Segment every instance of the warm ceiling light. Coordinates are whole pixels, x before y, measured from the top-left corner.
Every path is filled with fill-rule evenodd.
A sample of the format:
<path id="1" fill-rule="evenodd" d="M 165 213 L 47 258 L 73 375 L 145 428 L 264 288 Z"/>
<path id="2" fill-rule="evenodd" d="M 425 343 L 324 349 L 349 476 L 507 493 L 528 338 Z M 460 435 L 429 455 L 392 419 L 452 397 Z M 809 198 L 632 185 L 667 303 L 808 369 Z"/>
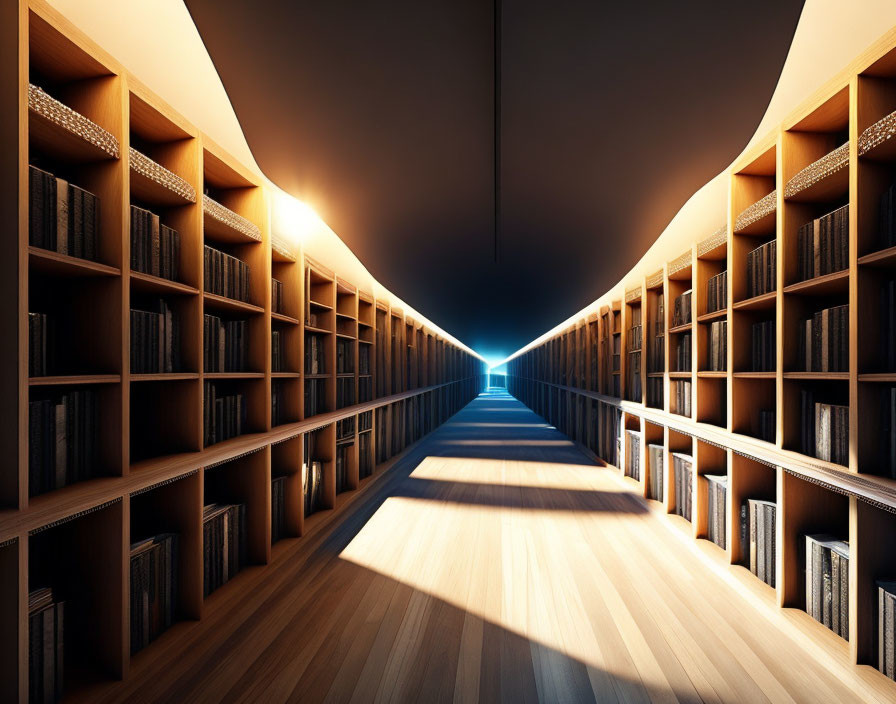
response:
<path id="1" fill-rule="evenodd" d="M 271 223 L 274 234 L 286 240 L 300 244 L 304 243 L 310 234 L 320 229 L 323 225 L 323 221 L 309 205 L 278 189 L 274 191 Z"/>

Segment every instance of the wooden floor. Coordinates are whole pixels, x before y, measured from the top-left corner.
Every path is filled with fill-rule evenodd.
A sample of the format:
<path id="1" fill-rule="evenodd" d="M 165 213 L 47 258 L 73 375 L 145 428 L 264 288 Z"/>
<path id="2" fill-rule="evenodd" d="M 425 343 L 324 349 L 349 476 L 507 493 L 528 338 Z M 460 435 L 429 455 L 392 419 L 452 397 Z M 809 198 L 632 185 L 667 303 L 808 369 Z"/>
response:
<path id="1" fill-rule="evenodd" d="M 212 597 L 203 621 L 179 625 L 135 659 L 129 679 L 94 690 L 91 701 L 242 702 L 390 701 L 621 702 L 851 702 L 892 701 L 894 685 L 869 668 L 849 665 L 847 645 L 797 611 L 776 609 L 772 591 L 739 568 L 724 564 L 721 551 L 687 536 L 683 525 L 631 493 L 629 483 L 585 457 L 567 439 L 505 393 L 481 396 L 362 491 L 337 520 L 278 551 L 271 566 L 250 570 Z"/>

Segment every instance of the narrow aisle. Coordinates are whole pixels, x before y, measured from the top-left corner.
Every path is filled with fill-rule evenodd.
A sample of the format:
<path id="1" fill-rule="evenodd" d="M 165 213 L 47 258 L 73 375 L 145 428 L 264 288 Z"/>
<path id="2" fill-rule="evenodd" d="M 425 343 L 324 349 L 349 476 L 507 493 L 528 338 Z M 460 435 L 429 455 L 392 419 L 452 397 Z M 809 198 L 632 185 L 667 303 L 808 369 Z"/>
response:
<path id="1" fill-rule="evenodd" d="M 825 702 L 886 701 L 869 675 L 853 668 L 826 640 L 808 643 L 790 616 L 711 558 L 610 471 L 602 469 L 542 419 L 501 390 L 482 395 L 408 453 L 325 530 L 296 542 L 267 568 L 238 576 L 245 588 L 221 592 L 201 622 L 178 626 L 147 658 L 137 659 L 131 679 L 108 687 L 103 701 L 295 701 L 716 702 Z"/>

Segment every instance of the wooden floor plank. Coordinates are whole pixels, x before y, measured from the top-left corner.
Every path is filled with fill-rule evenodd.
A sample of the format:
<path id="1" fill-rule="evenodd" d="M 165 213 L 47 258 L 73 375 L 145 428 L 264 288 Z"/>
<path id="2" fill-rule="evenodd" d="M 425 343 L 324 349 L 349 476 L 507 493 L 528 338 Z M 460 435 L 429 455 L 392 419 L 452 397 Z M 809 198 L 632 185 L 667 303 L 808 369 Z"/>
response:
<path id="1" fill-rule="evenodd" d="M 708 548 L 703 549 L 670 517 L 632 492 L 632 485 L 585 456 L 574 444 L 505 393 L 484 394 L 366 485 L 338 516 L 317 523 L 312 534 L 280 548 L 272 565 L 247 571 L 208 600 L 202 621 L 178 625 L 133 660 L 128 681 L 105 683 L 80 700 L 102 703 L 172 701 L 209 702 L 557 702 L 818 702 L 887 701 L 896 691 L 869 668 L 851 666 L 836 642 L 809 638 L 798 614 L 775 608 L 773 594 Z"/>

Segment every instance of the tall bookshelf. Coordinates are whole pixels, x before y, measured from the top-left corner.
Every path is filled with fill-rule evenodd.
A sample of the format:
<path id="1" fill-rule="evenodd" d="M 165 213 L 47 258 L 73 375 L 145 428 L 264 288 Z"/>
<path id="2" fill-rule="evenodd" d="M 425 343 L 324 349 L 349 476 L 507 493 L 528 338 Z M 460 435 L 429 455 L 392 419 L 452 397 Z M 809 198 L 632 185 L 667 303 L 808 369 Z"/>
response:
<path id="1" fill-rule="evenodd" d="M 17 58 L 0 71 L 0 90 L 18 112 L 2 126 L 5 152 L 17 158 L 3 160 L 3 225 L 18 236 L 5 239 L 6 330 L 5 419 L 0 435 L 10 461 L 0 475 L 0 685 L 0 700 L 26 702 L 29 696 L 29 592 L 50 586 L 55 601 L 65 601 L 65 662 L 59 673 L 65 695 L 89 700 L 95 688 L 128 676 L 154 648 L 182 648 L 183 628 L 166 630 L 141 651 L 131 654 L 131 544 L 163 534 L 177 534 L 177 552 L 170 571 L 177 591 L 173 622 L 200 620 L 208 604 L 243 588 L 239 573 L 208 594 L 202 578 L 211 538 L 204 531 L 204 506 L 239 506 L 246 537 L 242 569 L 256 570 L 288 553 L 308 531 L 327 524 L 387 468 L 390 460 L 436 425 L 418 422 L 422 408 L 436 408 L 441 423 L 477 394 L 484 382 L 482 363 L 417 321 L 412 322 L 419 372 L 413 389 L 401 374 L 393 393 L 387 320 L 403 329 L 405 314 L 305 255 L 299 246 L 271 228 L 271 196 L 266 182 L 193 126 L 42 0 L 23 0 L 0 9 L 2 45 L 16 48 Z M 72 184 L 96 196 L 97 237 L 60 244 L 57 224 L 52 245 L 31 246 L 30 163 L 49 173 L 41 183 Z M 80 419 L 72 427 L 80 442 L 50 474 L 31 472 L 36 439 L 48 420 L 35 409 Z M 307 460 L 322 462 L 320 511 L 305 516 Z M 337 410 L 337 340 L 346 340 L 351 363 L 345 378 L 353 393 Z M 351 447 L 343 491 L 337 494 L 336 463 L 339 443 Z M 324 368 L 312 375 L 306 369 L 308 341 L 318 336 Z M 205 247 L 214 248 L 231 269 L 227 277 L 211 275 Z M 54 334 L 33 336 L 29 312 L 45 314 Z M 321 385 L 321 405 L 311 414 L 304 401 L 309 382 Z M 416 408 L 418 423 L 406 432 L 404 405 Z M 359 348 L 368 348 L 368 370 L 359 369 Z M 222 414 L 234 421 L 210 434 Z M 140 315 L 159 313 L 150 326 Z M 163 227 L 177 231 L 177 247 Z M 147 331 L 161 341 L 149 347 Z M 398 349 L 399 372 L 407 353 Z"/>
<path id="2" fill-rule="evenodd" d="M 643 448 L 653 445 L 664 450 L 663 496 L 653 495 L 648 454 L 646 495 L 672 514 L 678 512 L 683 488 L 676 489 L 672 470 L 676 453 L 693 457 L 691 521 L 670 516 L 670 523 L 709 547 L 711 532 L 723 525 L 723 534 L 707 552 L 772 603 L 793 610 L 795 621 L 808 638 L 864 667 L 873 679 L 878 656 L 878 582 L 896 576 L 893 539 L 896 522 L 896 472 L 893 413 L 896 406 L 896 313 L 890 308 L 896 276 L 896 224 L 893 220 L 896 172 L 896 31 L 890 32 L 731 166 L 726 216 L 715 232 L 694 233 L 693 244 L 651 278 L 621 282 L 623 291 L 640 290 L 641 319 L 652 325 L 660 294 L 664 294 L 664 352 L 654 357 L 647 334 L 647 377 L 666 381 L 664 401 L 631 399 L 627 380 L 615 387 L 613 335 L 628 328 L 616 319 L 631 320 L 636 294 L 628 293 L 622 306 L 609 294 L 591 307 L 598 326 L 596 343 L 584 342 L 570 357 L 590 352 L 598 382 L 587 388 L 564 386 L 553 347 L 575 328 L 571 326 L 538 346 L 524 351 L 508 361 L 508 390 L 554 423 L 561 412 L 545 400 L 563 389 L 572 396 L 570 428 L 589 422 L 594 432 L 573 438 L 622 475 L 630 473 L 631 458 L 616 450 L 640 423 Z M 805 535 L 825 533 L 849 544 L 847 638 L 837 636 L 806 613 Z M 748 524 L 754 508 L 767 524 L 764 575 L 750 561 Z M 805 336 L 820 319 L 820 335 L 839 335 L 821 349 L 823 369 L 807 354 Z M 691 414 L 682 413 L 674 402 L 676 382 L 692 382 Z M 724 321 L 726 350 L 712 361 L 712 325 Z M 675 300 L 691 289 L 691 321 L 675 321 Z M 710 524 L 711 490 L 724 485 L 724 514 Z M 710 305 L 708 283 L 726 271 L 727 291 Z M 678 368 L 679 350 L 684 343 L 691 352 L 691 367 Z M 825 443 L 841 442 L 841 456 L 825 455 Z M 840 428 L 825 425 L 825 413 L 839 413 Z M 838 319 L 823 313 L 845 305 Z"/>

